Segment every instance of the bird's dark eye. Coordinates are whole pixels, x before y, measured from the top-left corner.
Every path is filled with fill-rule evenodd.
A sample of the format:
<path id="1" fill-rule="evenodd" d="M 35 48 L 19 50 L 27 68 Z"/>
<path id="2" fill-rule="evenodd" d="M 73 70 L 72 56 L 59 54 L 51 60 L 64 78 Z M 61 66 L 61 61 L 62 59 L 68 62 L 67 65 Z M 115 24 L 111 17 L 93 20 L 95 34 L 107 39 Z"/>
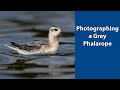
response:
<path id="1" fill-rule="evenodd" d="M 54 29 L 56 31 L 59 29 Z"/>

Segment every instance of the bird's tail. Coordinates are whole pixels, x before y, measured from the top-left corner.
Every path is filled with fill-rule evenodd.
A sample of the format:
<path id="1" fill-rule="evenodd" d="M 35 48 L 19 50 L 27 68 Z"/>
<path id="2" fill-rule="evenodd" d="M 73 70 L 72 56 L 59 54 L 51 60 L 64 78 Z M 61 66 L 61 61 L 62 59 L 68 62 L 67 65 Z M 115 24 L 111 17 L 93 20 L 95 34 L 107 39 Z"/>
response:
<path id="1" fill-rule="evenodd" d="M 4 45 L 7 46 L 9 48 L 14 49 L 12 50 L 17 50 L 19 48 L 17 48 L 19 45 L 13 42 L 12 41 L 10 45 L 6 44 Z"/>
<path id="2" fill-rule="evenodd" d="M 20 47 L 19 46 L 17 43 L 12 42 L 10 42 L 12 46 L 16 47 Z"/>

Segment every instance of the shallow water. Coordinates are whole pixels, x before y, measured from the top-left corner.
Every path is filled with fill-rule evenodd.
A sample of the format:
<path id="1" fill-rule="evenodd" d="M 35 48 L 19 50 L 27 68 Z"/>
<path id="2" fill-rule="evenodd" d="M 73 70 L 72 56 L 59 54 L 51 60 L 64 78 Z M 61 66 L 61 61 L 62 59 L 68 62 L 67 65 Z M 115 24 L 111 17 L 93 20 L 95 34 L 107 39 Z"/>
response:
<path id="1" fill-rule="evenodd" d="M 74 53 L 75 49 L 74 48 L 74 22 L 74 12 L 70 11 L 22 11 L 0 11 L 0 79 L 74 79 L 74 71 L 75 73 L 74 67 L 75 69 L 74 62 L 75 62 Z M 29 43 L 34 40 L 46 40 L 47 38 L 48 30 L 52 25 L 56 25 L 61 27 L 62 28 L 62 32 L 67 35 L 68 38 L 60 37 L 59 40 L 60 42 L 59 53 L 54 55 L 33 55 L 27 56 L 19 54 L 17 52 L 10 49 L 4 46 L 4 44 L 9 44 L 11 41 L 23 44 Z"/>

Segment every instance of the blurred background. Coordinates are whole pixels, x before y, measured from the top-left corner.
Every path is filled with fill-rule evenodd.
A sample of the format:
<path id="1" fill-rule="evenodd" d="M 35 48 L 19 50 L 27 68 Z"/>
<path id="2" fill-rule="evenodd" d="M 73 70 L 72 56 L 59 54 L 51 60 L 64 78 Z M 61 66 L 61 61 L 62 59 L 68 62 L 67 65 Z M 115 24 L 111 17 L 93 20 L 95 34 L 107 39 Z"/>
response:
<path id="1" fill-rule="evenodd" d="M 75 22 L 74 19 L 74 12 L 70 11 L 0 11 L 0 79 L 74 79 L 75 77 L 75 72 L 74 68 L 75 68 L 74 64 L 75 60 L 74 55 L 75 48 L 74 27 Z M 59 38 L 60 44 L 59 53 L 56 55 L 34 55 L 26 56 L 19 54 L 16 52 L 4 46 L 4 44 L 8 44 L 12 41 L 17 43 L 24 44 L 29 43 L 34 40 L 46 40 L 48 36 L 48 32 L 49 28 L 54 25 L 61 27 L 63 33 L 67 35 L 68 38 L 61 37 Z"/>

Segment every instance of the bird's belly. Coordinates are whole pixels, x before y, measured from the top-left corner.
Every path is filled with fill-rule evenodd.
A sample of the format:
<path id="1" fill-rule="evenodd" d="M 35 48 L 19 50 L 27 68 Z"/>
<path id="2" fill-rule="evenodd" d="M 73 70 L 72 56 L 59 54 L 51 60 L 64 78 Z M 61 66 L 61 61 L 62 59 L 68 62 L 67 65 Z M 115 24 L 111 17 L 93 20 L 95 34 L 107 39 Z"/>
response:
<path id="1" fill-rule="evenodd" d="M 52 47 L 43 51 L 45 51 L 45 53 L 54 52 L 52 51 L 57 51 L 57 47 Z"/>

